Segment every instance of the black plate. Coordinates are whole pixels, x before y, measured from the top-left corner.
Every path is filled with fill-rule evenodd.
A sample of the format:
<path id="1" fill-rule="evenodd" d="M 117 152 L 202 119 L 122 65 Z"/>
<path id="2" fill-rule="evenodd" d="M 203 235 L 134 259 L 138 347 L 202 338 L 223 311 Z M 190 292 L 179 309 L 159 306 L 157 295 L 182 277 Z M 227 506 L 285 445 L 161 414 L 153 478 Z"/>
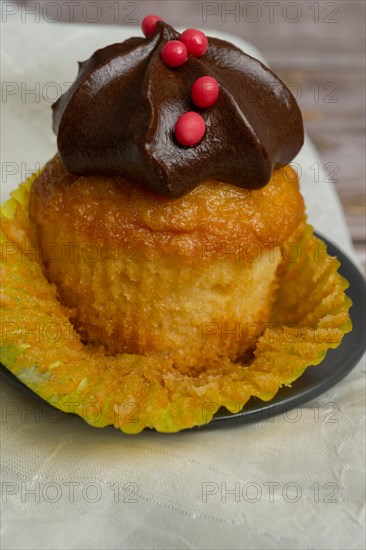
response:
<path id="1" fill-rule="evenodd" d="M 341 344 L 338 348 L 329 350 L 324 360 L 316 368 L 309 367 L 302 376 L 293 383 L 291 388 L 283 386 L 270 402 L 264 402 L 257 398 L 251 398 L 243 410 L 235 414 L 231 414 L 224 407 L 218 411 L 210 423 L 193 429 L 205 429 L 233 425 L 246 422 L 255 422 L 275 416 L 296 408 L 315 398 L 332 387 L 345 377 L 354 367 L 362 356 L 365 350 L 365 322 L 366 300 L 366 287 L 365 280 L 359 270 L 353 263 L 340 249 L 323 237 L 316 235 L 327 244 L 328 254 L 338 257 L 340 264 L 339 273 L 348 280 L 350 285 L 346 292 L 353 302 L 350 312 L 350 316 L 353 324 L 353 330 L 344 336 Z M 0 363 L 0 379 L 6 382 L 24 394 L 30 396 L 43 403 L 48 405 L 48 403 L 32 391 Z"/>

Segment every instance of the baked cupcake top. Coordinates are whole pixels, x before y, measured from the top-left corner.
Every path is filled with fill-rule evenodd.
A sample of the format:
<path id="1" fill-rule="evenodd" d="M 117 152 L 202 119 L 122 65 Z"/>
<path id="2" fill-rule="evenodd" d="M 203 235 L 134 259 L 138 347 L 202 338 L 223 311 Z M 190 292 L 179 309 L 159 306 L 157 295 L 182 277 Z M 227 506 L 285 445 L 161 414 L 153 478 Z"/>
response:
<path id="1" fill-rule="evenodd" d="M 189 29 L 181 35 L 166 22 L 146 19 L 142 25 L 146 38 L 132 38 L 96 51 L 87 61 L 79 64 L 79 72 L 73 85 L 53 106 L 53 128 L 57 136 L 59 154 L 66 169 L 75 175 L 90 175 L 123 176 L 153 192 L 170 197 L 180 197 L 203 181 L 214 179 L 248 189 L 256 189 L 265 186 L 270 180 L 274 169 L 289 164 L 302 147 L 304 134 L 300 109 L 290 91 L 273 72 L 256 59 L 246 54 L 230 43 L 214 38 L 207 38 L 199 31 Z"/>

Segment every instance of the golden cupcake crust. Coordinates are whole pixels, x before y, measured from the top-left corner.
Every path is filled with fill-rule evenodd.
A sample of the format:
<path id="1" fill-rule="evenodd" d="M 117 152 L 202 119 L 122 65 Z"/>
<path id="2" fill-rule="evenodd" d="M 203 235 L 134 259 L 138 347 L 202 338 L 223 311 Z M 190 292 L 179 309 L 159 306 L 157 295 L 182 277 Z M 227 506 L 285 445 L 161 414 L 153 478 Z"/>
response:
<path id="1" fill-rule="evenodd" d="M 48 224 L 60 226 L 81 242 L 104 246 L 125 246 L 130 242 L 150 255 L 157 253 L 174 253 L 187 260 L 199 257 L 211 246 L 234 244 L 239 247 L 254 246 L 268 248 L 283 244 L 295 230 L 304 217 L 304 203 L 300 192 L 296 174 L 290 166 L 275 171 L 269 184 L 260 190 L 249 190 L 216 181 L 206 181 L 181 198 L 171 199 L 147 192 L 134 183 L 121 177 L 79 177 L 68 174 L 57 154 L 46 166 L 32 186 L 30 205 L 30 216 L 37 229 L 41 227 L 46 234 Z"/>

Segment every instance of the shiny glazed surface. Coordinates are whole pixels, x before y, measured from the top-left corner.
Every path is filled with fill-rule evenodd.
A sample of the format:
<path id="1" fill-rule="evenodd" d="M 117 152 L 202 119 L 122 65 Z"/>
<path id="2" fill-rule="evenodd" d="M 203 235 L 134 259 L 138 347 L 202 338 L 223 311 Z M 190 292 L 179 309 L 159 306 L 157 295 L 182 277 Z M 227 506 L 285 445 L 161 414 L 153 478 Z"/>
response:
<path id="1" fill-rule="evenodd" d="M 246 188 L 261 188 L 269 182 L 273 169 L 280 165 L 288 165 L 303 145 L 303 124 L 300 110 L 292 94 L 276 75 L 260 62 L 229 43 L 215 38 L 210 38 L 207 52 L 200 59 L 190 55 L 184 65 L 176 69 L 167 68 L 160 56 L 161 48 L 170 40 L 178 40 L 179 34 L 166 23 L 158 23 L 158 31 L 150 38 L 134 38 L 98 50 L 87 61 L 79 64 L 79 73 L 74 84 L 54 105 L 53 127 L 58 136 L 58 150 L 63 163 L 70 173 L 82 175 L 121 175 L 148 189 L 165 196 L 179 197 L 203 181 L 215 179 Z M 175 142 L 174 127 L 179 115 L 194 109 L 201 114 L 206 124 L 206 133 L 201 142 L 192 147 L 184 147 Z M 212 76 L 219 82 L 220 92 L 217 102 L 208 109 L 195 109 L 190 97 L 191 88 L 196 79 L 203 76 Z"/>
<path id="2" fill-rule="evenodd" d="M 46 166 L 32 186 L 30 205 L 30 217 L 37 230 L 40 243 L 47 240 L 56 227 L 74 237 L 80 243 L 109 247 L 131 244 L 152 257 L 164 252 L 180 256 L 183 261 L 191 261 L 207 252 L 208 257 L 236 247 L 248 247 L 248 254 L 257 254 L 255 246 L 260 250 L 283 244 L 297 228 L 304 215 L 304 203 L 300 192 L 296 174 L 291 167 L 276 170 L 267 186 L 258 190 L 250 190 L 212 180 L 204 182 L 182 197 L 175 199 L 167 198 L 144 190 L 126 178 L 93 176 L 81 177 L 68 174 L 57 154 Z"/>

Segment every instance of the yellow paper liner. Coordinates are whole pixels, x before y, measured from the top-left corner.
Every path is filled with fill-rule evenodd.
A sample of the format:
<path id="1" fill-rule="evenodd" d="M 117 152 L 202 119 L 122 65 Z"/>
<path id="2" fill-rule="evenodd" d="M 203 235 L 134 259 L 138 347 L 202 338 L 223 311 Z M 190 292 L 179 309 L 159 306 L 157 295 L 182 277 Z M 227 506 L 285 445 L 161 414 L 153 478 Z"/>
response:
<path id="1" fill-rule="evenodd" d="M 35 174 L 21 185 L 1 208 L 2 288 L 1 310 L 2 330 L 0 350 L 0 361 L 24 383 L 41 397 L 62 411 L 77 414 L 94 427 L 103 427 L 112 424 L 126 433 L 138 433 L 146 427 L 154 428 L 161 432 L 174 432 L 209 422 L 220 407 L 224 406 L 231 412 L 239 412 L 252 396 L 268 401 L 273 398 L 281 386 L 289 385 L 301 375 L 308 366 L 320 364 L 328 349 L 337 347 L 345 334 L 352 329 L 348 311 L 352 303 L 344 291 L 349 285 L 338 273 L 339 261 L 327 255 L 325 244 L 314 236 L 311 226 L 307 225 L 297 240 L 288 246 L 281 269 L 280 286 L 269 325 L 257 342 L 254 357 L 248 364 L 226 362 L 195 375 L 183 374 L 166 360 L 145 356 L 123 354 L 110 356 L 83 344 L 68 318 L 68 311 L 56 299 L 56 289 L 44 278 L 37 252 L 31 244 L 32 228 L 28 218 L 28 197 Z"/>

